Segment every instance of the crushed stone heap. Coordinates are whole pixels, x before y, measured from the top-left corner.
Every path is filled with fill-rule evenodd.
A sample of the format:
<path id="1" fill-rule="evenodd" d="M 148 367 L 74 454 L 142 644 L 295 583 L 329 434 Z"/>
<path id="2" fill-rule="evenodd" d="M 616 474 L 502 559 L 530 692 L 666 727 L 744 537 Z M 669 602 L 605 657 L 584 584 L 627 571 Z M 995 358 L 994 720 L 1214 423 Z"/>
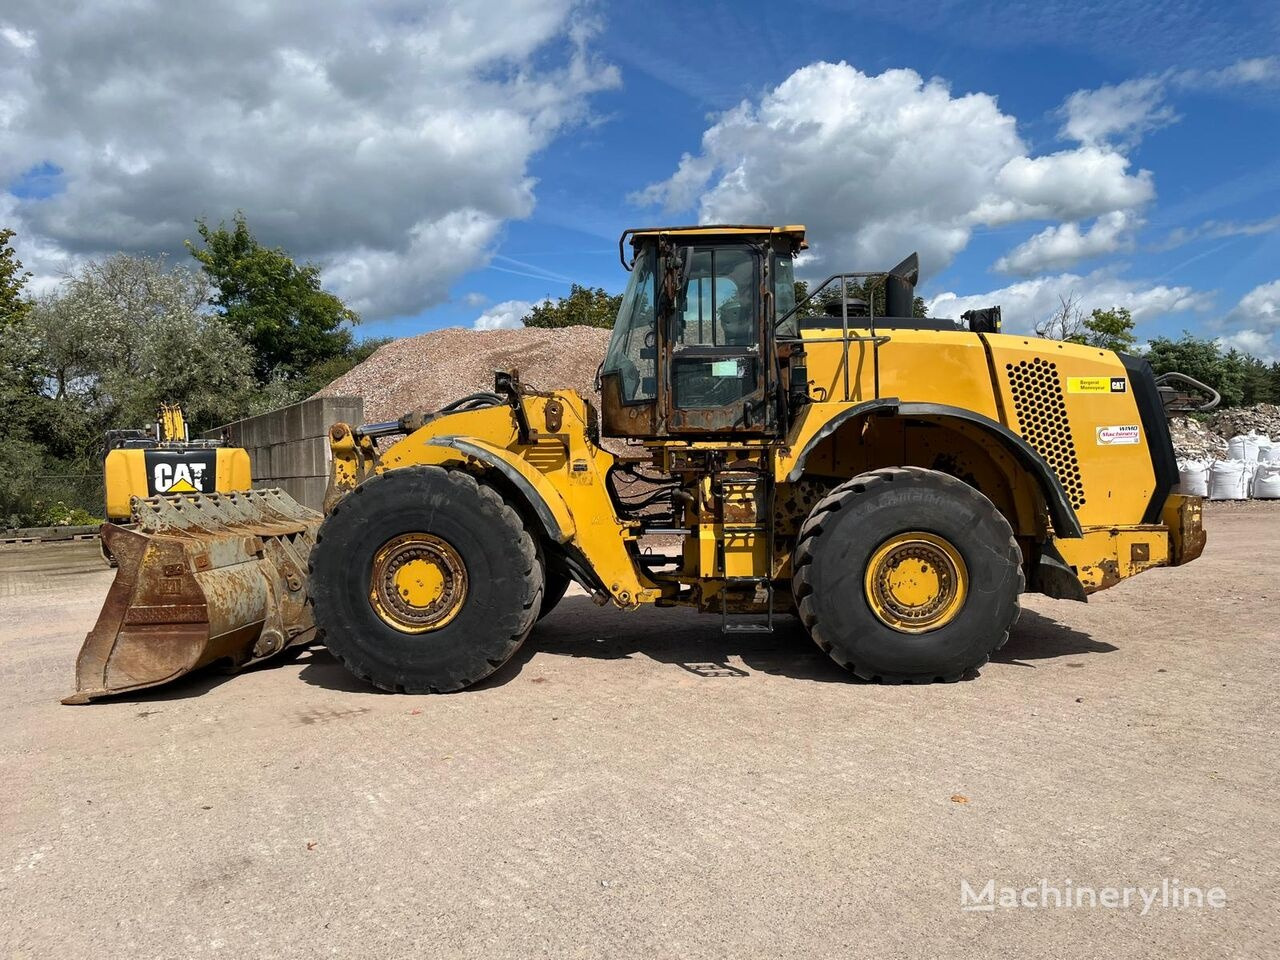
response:
<path id="1" fill-rule="evenodd" d="M 585 326 L 574 326 L 560 329 L 526 328 L 485 331 L 449 328 L 391 342 L 319 392 L 317 396 L 362 396 L 365 422 L 393 421 L 413 409 L 434 410 L 471 392 L 494 389 L 494 371 L 518 369 L 523 383 L 542 390 L 573 388 L 599 406 L 593 381 L 606 349 L 611 331 Z"/>
<path id="2" fill-rule="evenodd" d="M 1216 433 L 1226 438 L 1254 432 L 1273 438 L 1280 437 L 1280 405 L 1261 403 L 1252 406 L 1226 409 L 1215 411 L 1210 415 L 1209 426 Z"/>
<path id="3" fill-rule="evenodd" d="M 1225 438 L 1211 430 L 1201 422 L 1191 417 L 1178 416 L 1169 419 L 1169 428 L 1176 456 L 1180 460 L 1190 460 L 1207 461 L 1224 458 L 1227 452 L 1227 442 Z"/>

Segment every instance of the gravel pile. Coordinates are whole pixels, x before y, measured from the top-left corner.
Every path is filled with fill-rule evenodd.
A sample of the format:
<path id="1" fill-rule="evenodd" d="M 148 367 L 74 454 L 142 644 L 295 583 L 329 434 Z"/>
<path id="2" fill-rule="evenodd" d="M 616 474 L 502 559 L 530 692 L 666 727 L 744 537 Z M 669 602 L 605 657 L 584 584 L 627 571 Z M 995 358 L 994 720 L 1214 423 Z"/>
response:
<path id="1" fill-rule="evenodd" d="M 365 422 L 393 421 L 413 409 L 434 410 L 468 393 L 493 389 L 494 371 L 518 369 L 523 382 L 540 390 L 575 389 L 598 406 L 599 400 L 594 388 L 595 373 L 604 355 L 611 331 L 583 325 L 557 329 L 526 328 L 485 331 L 451 328 L 394 341 L 319 392 L 317 396 L 362 396 Z"/>

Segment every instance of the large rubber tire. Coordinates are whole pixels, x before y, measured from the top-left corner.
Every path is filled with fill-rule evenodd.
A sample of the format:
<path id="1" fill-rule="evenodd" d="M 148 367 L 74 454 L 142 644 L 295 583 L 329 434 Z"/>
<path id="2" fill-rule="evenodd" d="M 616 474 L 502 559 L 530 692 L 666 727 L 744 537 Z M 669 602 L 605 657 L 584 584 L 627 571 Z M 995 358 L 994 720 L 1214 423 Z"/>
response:
<path id="1" fill-rule="evenodd" d="M 543 601 L 543 571 L 533 539 L 518 515 L 497 492 L 466 473 L 428 465 L 394 470 L 365 480 L 333 509 L 320 528 L 310 562 L 310 592 L 320 639 L 352 673 L 382 689 L 410 693 L 455 692 L 485 679 L 513 655 L 531 631 Z M 444 626 L 428 633 L 406 633 L 385 622 L 375 611 L 370 599 L 373 560 L 384 544 L 405 533 L 428 533 L 445 540 L 458 554 L 466 568 L 467 590 L 459 610 Z"/>
<path id="2" fill-rule="evenodd" d="M 802 622 L 818 645 L 839 663 L 863 679 L 892 683 L 953 681 L 982 666 L 1005 641 L 1019 611 L 1019 598 L 1024 586 L 1021 552 L 1008 522 L 985 495 L 946 473 L 904 466 L 868 472 L 841 484 L 816 505 L 800 530 L 794 562 L 793 589 Z M 960 554 L 967 569 L 968 587 L 962 606 L 950 621 L 924 633 L 905 633 L 887 624 L 873 611 L 865 584 L 866 570 L 877 549 L 895 535 L 918 530 L 947 540 Z"/>

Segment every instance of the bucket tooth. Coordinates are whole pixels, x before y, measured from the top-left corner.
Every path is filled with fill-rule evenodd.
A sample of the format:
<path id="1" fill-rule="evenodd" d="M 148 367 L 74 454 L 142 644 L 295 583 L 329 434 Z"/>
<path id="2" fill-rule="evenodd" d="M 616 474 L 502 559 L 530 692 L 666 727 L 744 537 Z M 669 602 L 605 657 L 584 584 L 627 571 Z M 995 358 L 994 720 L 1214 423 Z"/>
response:
<path id="1" fill-rule="evenodd" d="M 217 661 L 234 671 L 314 639 L 315 628 L 306 592 L 306 566 L 321 516 L 297 504 L 283 491 L 272 489 L 230 494 L 179 494 L 133 499 L 133 526 L 105 525 L 102 529 L 103 545 L 117 560 L 117 572 L 94 628 L 89 632 L 76 661 L 76 691 L 62 702 L 82 704 L 98 697 L 161 685 Z"/>

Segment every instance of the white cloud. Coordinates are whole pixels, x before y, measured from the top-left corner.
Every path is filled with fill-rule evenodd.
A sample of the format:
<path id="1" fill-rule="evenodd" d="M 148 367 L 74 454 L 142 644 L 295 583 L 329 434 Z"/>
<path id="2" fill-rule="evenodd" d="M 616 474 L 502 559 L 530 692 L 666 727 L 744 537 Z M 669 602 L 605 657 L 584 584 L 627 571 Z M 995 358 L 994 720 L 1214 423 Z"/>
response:
<path id="1" fill-rule="evenodd" d="M 1204 71 L 1185 71 L 1177 76 L 1179 83 L 1185 86 L 1226 87 L 1269 84 L 1280 80 L 1280 56 L 1261 57 L 1241 59 L 1221 69 Z"/>
<path id="2" fill-rule="evenodd" d="M 591 54 L 592 24 L 575 0 L 472 0 L 413 9 L 392 1 L 358 5 L 332 0 L 262 3 L 246 0 L 204 6 L 149 0 L 107 0 L 78 7 L 73 17 L 55 3 L 14 6 L 1 34 L 11 53 L 0 58 L 0 185 L 45 162 L 62 168 L 65 191 L 47 199 L 18 199 L 13 210 L 21 253 L 42 244 L 73 257 L 123 249 L 179 252 L 196 216 L 225 219 L 242 209 L 259 238 L 323 265 L 327 282 L 371 318 L 414 312 L 443 301 L 456 278 L 485 263 L 504 221 L 529 216 L 535 203 L 528 161 L 568 127 L 588 120 L 590 95 L 618 83 L 618 73 Z"/>
<path id="3" fill-rule="evenodd" d="M 15 48 L 21 51 L 28 50 L 35 45 L 35 38 L 31 33 L 19 30 L 11 26 L 5 25 L 0 28 L 0 37 Z"/>
<path id="4" fill-rule="evenodd" d="M 1048 227 L 1023 243 L 995 263 L 995 270 L 1026 276 L 1069 266 L 1081 260 L 1124 249 L 1131 249 L 1133 245 L 1133 232 L 1141 221 L 1128 211 L 1116 211 L 1097 218 L 1088 230 L 1082 230 L 1078 222 L 1070 222 Z"/>
<path id="5" fill-rule="evenodd" d="M 1118 141 L 1129 144 L 1136 143 L 1145 134 L 1177 121 L 1179 117 L 1170 105 L 1164 102 L 1167 78 L 1163 76 L 1146 76 L 1090 90 L 1078 90 L 1069 96 L 1058 112 L 1066 118 L 1059 136 L 1088 144 L 1097 144 Z"/>
<path id="6" fill-rule="evenodd" d="M 930 316 L 958 318 L 963 311 L 995 305 L 1001 305 L 1005 331 L 1011 333 L 1031 333 L 1037 322 L 1047 319 L 1058 309 L 1062 298 L 1074 295 L 1079 298 L 1078 305 L 1086 315 L 1096 308 L 1107 309 L 1117 306 L 1129 307 L 1136 323 L 1166 315 L 1207 309 L 1211 303 L 1210 295 L 1185 286 L 1148 285 L 1141 282 L 1121 279 L 1101 270 L 1087 275 L 1065 273 L 1026 280 L 982 294 L 962 296 L 952 292 L 941 293 L 927 302 Z"/>
<path id="7" fill-rule="evenodd" d="M 1262 85 L 1280 80 L 1280 57 L 1269 57 L 1240 59 L 1220 69 L 1190 69 L 1143 76 L 1093 89 L 1080 89 L 1069 95 L 1057 112 L 1065 120 L 1059 134 L 1062 138 L 1086 144 L 1118 143 L 1132 147 L 1146 134 L 1178 121 L 1180 117 L 1166 100 L 1171 90 L 1188 90 L 1221 89 Z"/>
<path id="8" fill-rule="evenodd" d="M 25 293 L 37 297 L 54 292 L 63 280 L 84 263 L 87 258 L 72 253 L 45 239 L 25 234 L 21 231 L 22 222 L 17 213 L 17 200 L 10 195 L 0 192 L 0 224 L 12 227 L 19 232 L 10 243 L 17 252 L 25 270 L 32 274 L 25 287 Z"/>
<path id="9" fill-rule="evenodd" d="M 981 211 L 984 222 L 1003 223 L 1018 220 L 1053 218 L 1075 220 L 1139 206 L 1155 198 L 1154 185 L 1150 171 L 1141 170 L 1135 175 L 1128 175 L 1129 159 L 1118 152 L 1097 146 L 1082 147 L 1039 157 L 1018 156 L 1010 160 L 1000 172 L 996 184 L 1000 202 Z"/>
<path id="10" fill-rule="evenodd" d="M 1243 222 L 1208 220 L 1193 228 L 1177 228 L 1171 231 L 1164 240 L 1152 248 L 1160 251 L 1169 250 L 1203 237 L 1218 239 L 1239 236 L 1258 236 L 1280 230 L 1280 214 L 1263 220 Z"/>
<path id="11" fill-rule="evenodd" d="M 945 83 L 901 68 L 870 77 L 844 62 L 812 64 L 800 69 L 755 102 L 745 102 L 721 116 L 704 132 L 699 152 L 685 155 L 671 177 L 633 194 L 635 203 L 664 205 L 671 214 L 695 205 L 701 222 L 808 222 L 816 266 L 866 268 L 889 265 L 916 248 L 926 275 L 940 271 L 968 243 L 974 226 L 1037 219 L 1081 220 L 1135 207 L 1155 196 L 1150 172 L 1129 173 L 1129 159 L 1109 147 L 1090 145 L 1045 156 L 1032 156 L 1017 132 L 1015 119 L 1001 111 L 994 97 L 981 93 L 953 96 Z"/>
<path id="12" fill-rule="evenodd" d="M 1219 342 L 1225 347 L 1233 347 L 1269 362 L 1280 361 L 1280 279 L 1257 286 L 1244 295 L 1236 306 L 1225 318 L 1225 325 L 1234 329 L 1219 338 Z"/>
<path id="13" fill-rule="evenodd" d="M 1076 90 L 1062 104 L 1057 112 L 1064 120 L 1058 136 L 1083 143 L 1118 143 L 1131 147 L 1149 133 L 1181 120 L 1179 114 L 1166 100 L 1171 90 L 1223 90 L 1230 87 L 1258 86 L 1280 80 L 1280 59 L 1275 56 L 1258 56 L 1237 61 L 1215 70 L 1191 69 L 1132 78 L 1120 83 L 1107 83 L 1092 90 Z"/>
<path id="14" fill-rule="evenodd" d="M 1280 279 L 1256 287 L 1244 296 L 1239 303 L 1235 312 L 1243 317 L 1247 317 L 1251 322 L 1269 328 L 1280 328 Z"/>
<path id="15" fill-rule="evenodd" d="M 479 330 L 512 329 L 523 327 L 522 320 L 537 303 L 546 303 L 546 300 L 533 302 L 521 300 L 510 300 L 493 305 L 483 312 L 473 323 L 473 328 Z"/>
<path id="16" fill-rule="evenodd" d="M 1218 346 L 1224 350 L 1234 349 L 1267 362 L 1280 361 L 1280 346 L 1272 333 L 1247 328 L 1217 338 Z"/>

